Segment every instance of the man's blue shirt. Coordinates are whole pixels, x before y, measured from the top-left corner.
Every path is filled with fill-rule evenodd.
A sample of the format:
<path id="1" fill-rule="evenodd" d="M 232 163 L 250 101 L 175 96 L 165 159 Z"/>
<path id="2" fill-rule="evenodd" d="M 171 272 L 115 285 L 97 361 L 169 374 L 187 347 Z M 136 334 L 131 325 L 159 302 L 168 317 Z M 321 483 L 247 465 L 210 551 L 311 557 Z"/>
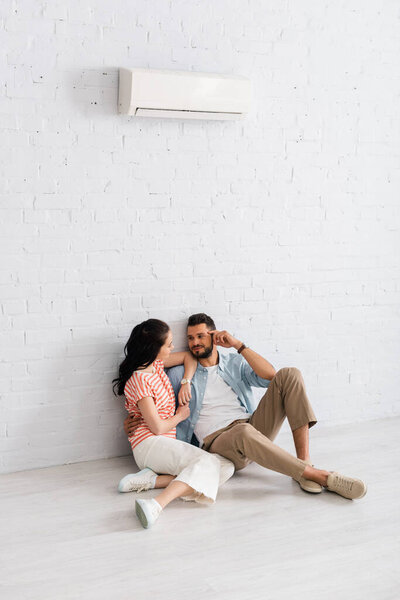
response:
<path id="1" fill-rule="evenodd" d="M 234 353 L 223 354 L 219 352 L 218 372 L 223 379 L 233 390 L 236 393 L 239 400 L 248 413 L 253 413 L 257 406 L 253 396 L 252 387 L 258 387 L 267 388 L 270 381 L 262 378 L 258 376 L 244 358 L 240 354 Z M 198 445 L 197 440 L 194 435 L 194 430 L 200 414 L 207 382 L 208 374 L 207 368 L 204 367 L 199 363 L 196 371 L 193 377 L 191 386 L 190 417 L 177 425 L 177 439 Z M 184 372 L 184 368 L 183 365 L 171 368 L 167 371 L 175 393 L 176 398 L 177 398 Z"/>

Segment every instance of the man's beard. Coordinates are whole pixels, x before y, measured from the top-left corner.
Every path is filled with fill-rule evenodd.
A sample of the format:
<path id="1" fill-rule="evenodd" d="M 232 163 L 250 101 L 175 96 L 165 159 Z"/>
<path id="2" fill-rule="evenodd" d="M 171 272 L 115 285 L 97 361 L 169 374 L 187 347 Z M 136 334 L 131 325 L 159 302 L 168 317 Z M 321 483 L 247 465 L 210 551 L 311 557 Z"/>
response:
<path id="1" fill-rule="evenodd" d="M 197 359 L 202 358 L 200 359 L 207 358 L 211 355 L 213 350 L 213 346 L 212 345 L 208 347 L 204 347 L 203 351 L 202 352 L 200 351 L 198 352 L 191 350 L 190 351 L 195 358 Z"/>

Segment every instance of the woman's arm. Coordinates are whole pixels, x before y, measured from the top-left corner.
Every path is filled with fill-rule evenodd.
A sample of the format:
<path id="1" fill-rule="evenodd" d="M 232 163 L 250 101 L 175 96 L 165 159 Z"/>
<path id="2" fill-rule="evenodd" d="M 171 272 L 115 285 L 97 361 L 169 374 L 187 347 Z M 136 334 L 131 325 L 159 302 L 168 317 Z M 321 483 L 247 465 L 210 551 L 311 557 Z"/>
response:
<path id="1" fill-rule="evenodd" d="M 184 378 L 191 380 L 197 368 L 198 362 L 192 355 L 190 352 L 180 352 L 169 355 L 171 356 L 163 363 L 165 367 L 168 362 L 168 367 L 175 366 L 170 364 L 170 358 L 173 357 L 177 357 L 181 361 L 175 364 L 184 364 Z M 136 417 L 131 414 L 124 419 L 124 429 L 126 436 L 131 438 L 140 422 L 140 417 Z M 178 402 L 180 406 L 189 404 L 191 396 L 191 384 L 189 383 L 181 386 L 178 395 Z M 173 358 L 171 362 L 175 362 L 175 358 Z M 181 420 L 187 419 L 188 415 Z M 174 427 L 173 424 L 170 428 Z"/>
<path id="2" fill-rule="evenodd" d="M 184 364 L 185 355 L 191 353 L 187 352 L 175 352 L 170 354 L 167 358 L 163 360 L 165 368 L 170 368 L 175 366 Z"/>
<path id="3" fill-rule="evenodd" d="M 176 427 L 176 425 L 190 416 L 190 410 L 188 405 L 178 407 L 176 413 L 173 417 L 166 419 L 161 419 L 156 408 L 152 397 L 145 397 L 138 401 L 138 406 L 145 421 L 152 433 L 156 435 L 160 435 L 167 432 Z"/>
<path id="4" fill-rule="evenodd" d="M 164 360 L 164 364 L 165 368 L 169 368 L 175 366 L 183 364 L 184 366 L 184 378 L 190 380 L 192 379 L 197 368 L 198 362 L 188 350 L 184 352 L 171 353 L 169 357 Z M 178 402 L 181 406 L 189 403 L 191 396 L 191 384 L 186 382 L 180 389 L 178 395 Z"/>
<path id="5" fill-rule="evenodd" d="M 186 374 L 186 369 L 192 369 L 194 365 L 194 368 L 191 374 L 192 377 L 197 367 L 197 361 L 189 351 L 183 351 L 179 352 L 171 353 L 164 361 L 164 368 L 171 368 L 171 367 L 184 364 L 185 368 L 185 377 L 189 378 L 190 373 Z"/>
<path id="6" fill-rule="evenodd" d="M 198 365 L 198 361 L 193 356 L 190 352 L 184 352 L 184 378 L 190 381 L 182 385 L 179 391 L 178 396 L 178 402 L 180 406 L 188 404 L 191 398 L 191 381 L 196 371 Z"/>

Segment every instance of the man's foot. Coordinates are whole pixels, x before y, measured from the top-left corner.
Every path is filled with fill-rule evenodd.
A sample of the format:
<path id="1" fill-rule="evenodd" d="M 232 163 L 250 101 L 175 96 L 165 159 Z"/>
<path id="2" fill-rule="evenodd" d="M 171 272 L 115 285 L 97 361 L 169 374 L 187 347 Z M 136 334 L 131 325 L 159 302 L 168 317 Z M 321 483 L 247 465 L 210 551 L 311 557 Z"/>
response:
<path id="1" fill-rule="evenodd" d="M 135 501 L 135 507 L 136 513 L 141 523 L 144 528 L 150 528 L 155 522 L 158 518 L 162 510 L 162 508 L 155 499 L 139 499 Z"/>
<path id="2" fill-rule="evenodd" d="M 327 490 L 334 492 L 348 499 L 358 499 L 364 497 L 367 491 L 367 485 L 361 480 L 342 475 L 336 472 L 332 472 L 328 477 L 327 482 Z"/>
<path id="3" fill-rule="evenodd" d="M 138 492 L 145 491 L 150 489 L 154 489 L 157 476 L 150 468 L 146 468 L 136 473 L 127 475 L 121 479 L 118 485 L 118 492 L 131 492 L 133 491 Z"/>
<path id="4" fill-rule="evenodd" d="M 311 480 L 302 477 L 298 480 L 296 480 L 301 488 L 302 489 L 307 492 L 312 493 L 321 493 L 323 488 L 320 484 Z M 314 465 L 312 465 L 311 461 L 307 460 L 308 461 L 305 461 L 308 465 L 314 467 Z"/>

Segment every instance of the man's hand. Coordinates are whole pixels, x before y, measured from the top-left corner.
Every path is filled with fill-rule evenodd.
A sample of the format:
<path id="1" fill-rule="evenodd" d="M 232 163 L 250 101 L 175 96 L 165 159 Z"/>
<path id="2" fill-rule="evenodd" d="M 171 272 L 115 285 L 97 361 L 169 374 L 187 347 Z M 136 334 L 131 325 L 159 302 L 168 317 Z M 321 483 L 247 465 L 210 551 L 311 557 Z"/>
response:
<path id="1" fill-rule="evenodd" d="M 269 381 L 275 376 L 276 372 L 273 366 L 264 358 L 248 347 L 245 347 L 242 352 L 241 355 L 248 363 L 256 374 L 260 377 Z M 215 330 L 208 332 L 213 335 L 214 343 L 225 348 L 230 348 L 232 347 L 239 350 L 243 343 L 235 338 L 228 332 L 226 330 L 220 331 Z"/>
<path id="2" fill-rule="evenodd" d="M 185 405 L 189 403 L 191 398 L 191 383 L 187 383 L 183 385 L 180 388 L 178 395 L 178 402 L 180 406 L 181 406 Z"/>
<path id="3" fill-rule="evenodd" d="M 230 333 L 225 330 L 222 331 L 214 330 L 208 333 L 213 334 L 213 339 L 215 344 L 225 348 L 232 348 L 239 349 L 242 344 L 242 342 L 233 337 Z"/>
<path id="4" fill-rule="evenodd" d="M 124 429 L 125 433 L 129 438 L 133 435 L 141 420 L 140 417 L 136 417 L 133 415 L 128 415 L 124 421 Z"/>

